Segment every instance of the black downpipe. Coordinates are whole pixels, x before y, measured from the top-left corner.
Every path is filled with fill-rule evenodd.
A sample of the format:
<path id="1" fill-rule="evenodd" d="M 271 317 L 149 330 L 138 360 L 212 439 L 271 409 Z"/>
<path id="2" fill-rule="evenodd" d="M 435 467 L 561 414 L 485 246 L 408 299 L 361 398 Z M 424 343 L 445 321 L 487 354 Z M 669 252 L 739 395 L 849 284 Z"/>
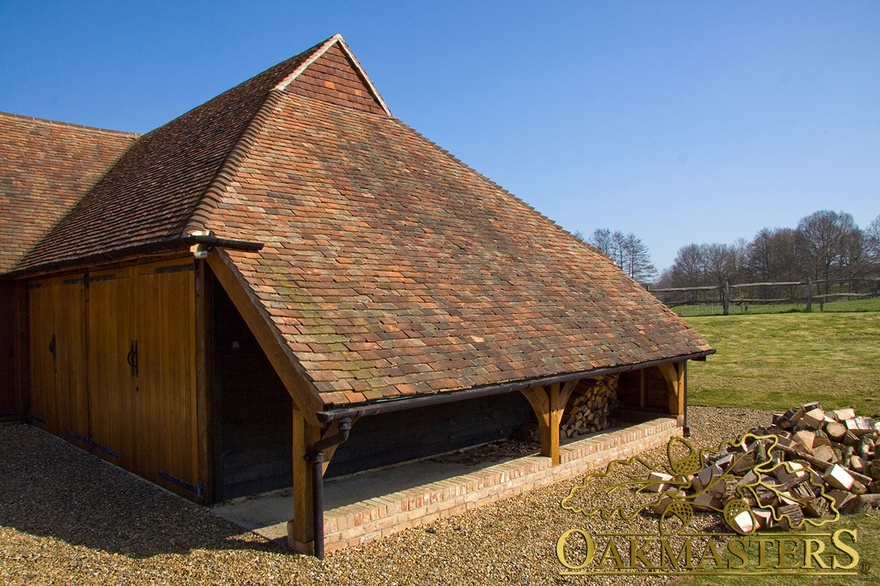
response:
<path id="1" fill-rule="evenodd" d="M 324 546 L 324 495 L 323 474 L 324 450 L 343 443 L 348 439 L 351 427 L 351 417 L 343 417 L 338 420 L 337 426 L 338 430 L 336 434 L 322 439 L 315 443 L 310 451 L 304 456 L 305 460 L 312 463 L 313 517 L 314 545 L 314 556 L 322 561 L 325 555 Z"/>

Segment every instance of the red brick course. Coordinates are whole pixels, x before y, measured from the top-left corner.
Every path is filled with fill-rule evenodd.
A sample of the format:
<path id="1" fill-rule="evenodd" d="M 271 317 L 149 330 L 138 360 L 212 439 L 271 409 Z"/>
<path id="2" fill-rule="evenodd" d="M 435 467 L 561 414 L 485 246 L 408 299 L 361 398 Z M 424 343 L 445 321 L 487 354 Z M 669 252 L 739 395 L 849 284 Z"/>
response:
<path id="1" fill-rule="evenodd" d="M 451 517 L 475 508 L 569 479 L 578 480 L 585 474 L 603 467 L 613 460 L 626 459 L 646 450 L 665 445 L 671 436 L 682 434 L 674 419 L 662 418 L 629 427 L 604 432 L 563 446 L 561 450 L 561 465 L 551 468 L 549 459 L 541 456 L 530 456 L 486 467 L 468 474 L 325 511 L 325 547 L 328 552 L 378 539 L 399 531 L 428 524 L 438 519 Z"/>

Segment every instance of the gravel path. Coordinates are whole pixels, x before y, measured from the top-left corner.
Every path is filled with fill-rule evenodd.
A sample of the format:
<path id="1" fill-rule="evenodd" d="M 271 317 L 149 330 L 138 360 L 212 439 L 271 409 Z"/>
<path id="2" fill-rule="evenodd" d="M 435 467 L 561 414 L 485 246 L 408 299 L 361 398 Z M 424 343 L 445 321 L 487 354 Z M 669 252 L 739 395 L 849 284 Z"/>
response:
<path id="1" fill-rule="evenodd" d="M 581 526 L 594 532 L 615 531 L 615 522 L 580 516 L 561 508 L 560 503 L 575 483 L 570 481 L 497 503 L 464 515 L 400 533 L 383 540 L 331 554 L 322 562 L 310 557 L 292 554 L 191 504 L 32 427 L 21 424 L 0 425 L 0 584 L 171 584 L 515 584 L 664 584 L 665 578 L 620 579 L 559 576 L 562 567 L 555 557 L 555 542 L 565 530 Z M 770 413 L 750 410 L 692 407 L 689 412 L 693 444 L 712 447 L 757 425 L 769 425 Z M 698 520 L 708 526 L 713 521 L 707 516 Z M 640 519 L 647 527 L 657 521 Z M 660 457 L 656 450 L 646 457 Z"/>

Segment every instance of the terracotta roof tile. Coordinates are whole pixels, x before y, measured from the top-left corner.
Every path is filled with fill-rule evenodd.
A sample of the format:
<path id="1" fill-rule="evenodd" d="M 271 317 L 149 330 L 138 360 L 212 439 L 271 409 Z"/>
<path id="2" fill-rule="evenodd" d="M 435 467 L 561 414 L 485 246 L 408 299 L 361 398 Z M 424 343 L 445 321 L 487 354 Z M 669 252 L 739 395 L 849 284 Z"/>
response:
<path id="1" fill-rule="evenodd" d="M 0 113 L 0 233 L 0 274 L 13 270 L 31 247 L 57 222 L 61 219 L 136 139 L 138 135 Z"/>
<path id="2" fill-rule="evenodd" d="M 264 242 L 260 252 L 225 251 L 289 347 L 312 388 L 327 406 L 404 397 L 685 356 L 711 350 L 701 337 L 610 262 L 528 206 L 392 116 L 339 37 L 335 37 L 251 79 L 140 139 L 18 266 L 32 268 L 156 242 L 178 242 L 187 231 L 207 228 L 223 238 Z"/>
<path id="3" fill-rule="evenodd" d="M 21 263 L 20 268 L 27 269 L 160 242 L 172 242 L 180 239 L 188 222 L 207 189 L 270 91 L 321 47 L 324 42 L 273 67 L 140 138 L 94 187 L 37 245 Z"/>
<path id="4" fill-rule="evenodd" d="M 232 173 L 218 205 L 205 218 L 204 227 L 230 238 L 267 242 L 260 253 L 228 253 L 263 302 L 275 323 L 296 324 L 297 333 L 284 332 L 288 342 L 303 350 L 296 353 L 327 405 L 363 397 L 366 401 L 437 392 L 688 355 L 709 350 L 708 345 L 684 323 L 608 261 L 525 204 L 394 118 L 372 115 L 289 93 L 271 97 L 266 115 L 273 123 L 261 125 L 241 166 L 246 173 Z M 251 208 L 287 210 L 287 219 L 279 223 L 276 215 L 250 215 Z"/>

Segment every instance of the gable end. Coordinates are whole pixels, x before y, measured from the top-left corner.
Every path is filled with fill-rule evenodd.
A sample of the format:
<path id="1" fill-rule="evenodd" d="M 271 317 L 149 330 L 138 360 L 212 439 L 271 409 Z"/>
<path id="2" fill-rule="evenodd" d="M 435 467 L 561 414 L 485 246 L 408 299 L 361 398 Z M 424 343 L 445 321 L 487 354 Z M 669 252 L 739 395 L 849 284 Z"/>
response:
<path id="1" fill-rule="evenodd" d="M 389 114 L 387 108 L 357 64 L 344 49 L 339 41 L 330 45 L 315 61 L 311 63 L 284 88 L 286 92 L 304 97 L 317 99 L 337 105 L 375 114 Z"/>

